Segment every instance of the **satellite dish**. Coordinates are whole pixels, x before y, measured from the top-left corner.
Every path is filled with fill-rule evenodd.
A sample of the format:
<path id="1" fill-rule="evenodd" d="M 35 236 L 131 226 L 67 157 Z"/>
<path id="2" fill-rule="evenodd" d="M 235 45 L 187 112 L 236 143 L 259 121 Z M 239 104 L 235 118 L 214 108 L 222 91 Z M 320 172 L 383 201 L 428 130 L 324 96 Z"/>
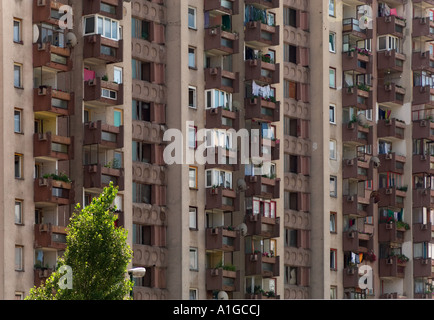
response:
<path id="1" fill-rule="evenodd" d="M 371 158 L 371 162 L 372 162 L 375 168 L 378 168 L 379 167 L 381 163 L 380 164 L 380 160 L 379 158 L 374 156 L 374 157 Z"/>
<path id="2" fill-rule="evenodd" d="M 238 190 L 242 192 L 243 192 L 247 189 L 247 185 L 244 179 L 238 179 L 237 183 L 238 187 Z"/>
<path id="3" fill-rule="evenodd" d="M 224 291 L 220 291 L 218 294 L 218 300 L 228 300 L 229 298 L 228 294 Z"/>
<path id="4" fill-rule="evenodd" d="M 363 126 L 367 124 L 367 119 L 365 114 L 361 113 L 360 112 L 357 116 L 357 120 L 359 124 L 359 125 Z"/>
<path id="5" fill-rule="evenodd" d="M 33 26 L 33 43 L 37 43 L 38 39 L 39 39 L 40 33 L 38 26 L 35 23 Z"/>
<path id="6" fill-rule="evenodd" d="M 236 228 L 240 230 L 242 236 L 246 236 L 247 234 L 248 228 L 247 230 L 247 225 L 244 223 L 242 223 Z"/>
<path id="7" fill-rule="evenodd" d="M 77 38 L 75 34 L 71 32 L 68 32 L 66 35 L 66 40 L 68 45 L 72 47 L 74 47 L 76 46 L 78 42 Z"/>

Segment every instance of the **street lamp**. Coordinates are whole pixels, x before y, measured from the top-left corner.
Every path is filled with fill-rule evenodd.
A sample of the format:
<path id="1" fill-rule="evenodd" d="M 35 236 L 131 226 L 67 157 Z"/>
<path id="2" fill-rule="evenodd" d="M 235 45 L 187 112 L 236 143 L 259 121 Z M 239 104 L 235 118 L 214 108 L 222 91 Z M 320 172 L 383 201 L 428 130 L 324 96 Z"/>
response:
<path id="1" fill-rule="evenodd" d="M 133 268 L 128 270 L 128 273 L 130 276 L 131 281 L 133 282 L 133 278 L 142 278 L 144 277 L 146 273 L 146 269 L 142 267 L 137 267 L 139 268 Z M 133 290 L 131 290 L 130 295 L 132 298 L 133 296 Z"/>

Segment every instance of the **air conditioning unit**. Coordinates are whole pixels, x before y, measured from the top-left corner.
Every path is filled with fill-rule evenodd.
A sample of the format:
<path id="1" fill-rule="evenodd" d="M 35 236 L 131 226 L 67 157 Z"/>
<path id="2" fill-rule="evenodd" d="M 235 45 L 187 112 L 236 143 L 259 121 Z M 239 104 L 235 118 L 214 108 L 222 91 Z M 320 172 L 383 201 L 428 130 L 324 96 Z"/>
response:
<path id="1" fill-rule="evenodd" d="M 217 30 L 218 29 L 215 28 L 211 29 L 210 35 L 211 34 L 212 35 L 216 35 L 217 34 Z"/>
<path id="2" fill-rule="evenodd" d="M 427 156 L 425 155 L 421 155 L 420 158 L 422 161 L 426 161 L 427 160 Z"/>
<path id="3" fill-rule="evenodd" d="M 389 195 L 393 193 L 393 189 L 392 188 L 388 188 L 387 190 L 386 188 L 386 194 L 390 194 Z"/>
<path id="4" fill-rule="evenodd" d="M 426 17 L 422 17 L 420 20 L 421 25 L 422 24 L 425 24 L 427 22 L 427 18 Z"/>
<path id="5" fill-rule="evenodd" d="M 385 16 L 385 22 L 391 22 L 392 21 L 392 17 L 391 16 L 387 16 L 386 18 Z"/>
<path id="6" fill-rule="evenodd" d="M 210 113 L 213 114 L 218 114 L 218 108 L 212 108 Z"/>
<path id="7" fill-rule="evenodd" d="M 250 261 L 258 261 L 258 255 L 257 254 L 254 254 L 250 255 Z"/>
<path id="8" fill-rule="evenodd" d="M 217 75 L 218 73 L 218 69 L 216 68 L 211 68 L 210 73 L 212 75 Z"/>
<path id="9" fill-rule="evenodd" d="M 212 234 L 215 235 L 219 234 L 219 229 L 217 228 L 213 228 L 212 230 Z"/>
<path id="10" fill-rule="evenodd" d="M 348 238 L 353 239 L 355 238 L 355 233 L 356 232 L 352 231 L 348 233 Z"/>
<path id="11" fill-rule="evenodd" d="M 393 264 L 393 259 L 392 258 L 388 258 L 386 261 L 386 264 L 391 265 Z"/>
<path id="12" fill-rule="evenodd" d="M 391 160 L 393 158 L 393 154 L 389 153 L 385 155 L 387 156 L 385 158 L 389 160 Z"/>
<path id="13" fill-rule="evenodd" d="M 92 122 L 89 124 L 89 128 L 92 129 L 97 129 L 98 125 L 97 122 Z"/>
<path id="14" fill-rule="evenodd" d="M 349 159 L 351 160 L 347 160 L 347 165 L 349 166 L 353 166 L 354 164 L 354 159 Z"/>
<path id="15" fill-rule="evenodd" d="M 422 259 L 421 264 L 426 265 L 428 265 L 429 261 L 428 259 Z"/>
<path id="16" fill-rule="evenodd" d="M 96 173 L 97 171 L 97 165 L 92 165 L 88 167 L 88 172 L 91 173 Z"/>
<path id="17" fill-rule="evenodd" d="M 420 120 L 420 126 L 423 127 L 427 126 L 427 121 L 426 120 L 422 120 L 421 122 Z"/>
<path id="18" fill-rule="evenodd" d="M 386 229 L 389 230 L 393 229 L 393 224 L 391 223 L 387 223 L 386 225 Z"/>
<path id="19" fill-rule="evenodd" d="M 353 202 L 354 200 L 354 196 L 348 196 L 347 199 L 348 202 Z"/>
<path id="20" fill-rule="evenodd" d="M 386 56 L 390 57 L 392 55 L 392 51 L 391 50 L 387 50 L 385 53 L 385 57 Z"/>
<path id="21" fill-rule="evenodd" d="M 421 230 L 427 230 L 428 229 L 428 225 L 426 224 L 422 224 L 421 226 Z"/>
<path id="22" fill-rule="evenodd" d="M 355 272 L 354 268 L 351 268 L 347 269 L 347 274 L 350 275 L 354 275 L 355 273 Z"/>
<path id="23" fill-rule="evenodd" d="M 257 66 L 258 63 L 256 59 L 254 60 L 250 60 L 249 63 L 250 66 Z"/>
<path id="24" fill-rule="evenodd" d="M 426 57 L 427 56 L 427 52 L 421 52 L 421 57 Z"/>
<path id="25" fill-rule="evenodd" d="M 219 274 L 219 270 L 217 269 L 212 269 L 211 271 L 211 275 L 214 276 L 218 276 Z"/>
<path id="26" fill-rule="evenodd" d="M 95 84 L 95 79 L 92 79 L 88 80 L 88 86 L 94 86 Z"/>

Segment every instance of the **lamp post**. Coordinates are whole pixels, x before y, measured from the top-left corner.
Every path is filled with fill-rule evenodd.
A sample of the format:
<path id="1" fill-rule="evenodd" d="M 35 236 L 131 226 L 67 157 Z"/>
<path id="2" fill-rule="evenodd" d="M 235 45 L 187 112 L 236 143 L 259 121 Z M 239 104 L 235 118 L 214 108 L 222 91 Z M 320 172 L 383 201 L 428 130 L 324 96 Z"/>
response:
<path id="1" fill-rule="evenodd" d="M 142 267 L 137 267 L 139 268 L 133 268 L 128 270 L 128 273 L 130 276 L 131 281 L 133 282 L 133 278 L 142 278 L 144 277 L 146 273 L 146 269 Z M 130 295 L 132 299 L 133 297 L 133 290 L 131 290 Z"/>

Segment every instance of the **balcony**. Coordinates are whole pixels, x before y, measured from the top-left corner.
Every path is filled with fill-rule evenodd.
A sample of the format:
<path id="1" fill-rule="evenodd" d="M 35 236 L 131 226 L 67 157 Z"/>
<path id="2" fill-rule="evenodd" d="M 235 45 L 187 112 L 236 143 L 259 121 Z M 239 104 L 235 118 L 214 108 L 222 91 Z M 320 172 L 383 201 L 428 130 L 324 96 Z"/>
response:
<path id="1" fill-rule="evenodd" d="M 434 122 L 432 122 L 428 119 L 426 120 L 419 120 L 413 121 L 413 123 L 412 130 L 413 128 L 412 137 L 414 139 L 423 139 L 434 140 Z"/>
<path id="2" fill-rule="evenodd" d="M 100 121 L 89 122 L 84 124 L 84 134 L 83 145 L 91 145 L 96 144 L 109 149 L 120 149 L 124 147 L 124 126 L 119 127 L 111 125 L 106 124 L 99 120 Z"/>
<path id="3" fill-rule="evenodd" d="M 381 259 L 379 261 L 379 274 L 380 278 L 404 278 L 405 276 L 405 271 L 406 263 L 402 261 L 401 261 L 395 256 L 393 257 Z"/>
<path id="4" fill-rule="evenodd" d="M 271 139 L 261 138 L 256 136 L 252 136 L 249 142 L 249 146 L 250 154 L 252 158 L 258 157 L 262 157 L 270 161 L 276 161 L 280 159 L 280 139 Z"/>
<path id="5" fill-rule="evenodd" d="M 280 300 L 280 295 L 275 295 L 274 292 L 269 292 L 271 293 L 264 292 L 266 293 L 246 293 L 244 297 L 244 299 L 249 300 Z"/>
<path id="6" fill-rule="evenodd" d="M 280 102 L 275 102 L 266 100 L 260 97 L 256 97 L 252 98 L 245 98 L 245 119 L 249 120 L 253 120 L 265 122 L 276 122 L 280 121 Z"/>
<path id="7" fill-rule="evenodd" d="M 223 70 L 220 66 L 215 68 L 209 68 L 205 69 L 205 83 L 206 81 L 205 90 L 212 89 L 218 89 L 230 93 L 239 93 L 239 73 L 234 73 L 229 71 Z"/>
<path id="8" fill-rule="evenodd" d="M 211 16 L 226 15 L 237 15 L 239 12 L 239 0 L 206 0 L 204 3 L 204 10 L 205 12 L 209 12 Z"/>
<path id="9" fill-rule="evenodd" d="M 361 110 L 372 109 L 372 92 L 368 86 L 359 85 L 357 86 L 348 87 L 343 89 L 342 99 L 342 103 L 343 107 L 356 107 Z"/>
<path id="10" fill-rule="evenodd" d="M 237 35 L 231 32 L 223 31 L 221 26 L 210 28 L 205 30 L 204 50 L 216 55 L 228 55 L 235 54 L 239 52 L 239 40 Z"/>
<path id="11" fill-rule="evenodd" d="M 362 218 L 369 216 L 373 216 L 373 206 L 370 202 L 368 198 L 365 198 L 360 196 L 354 195 L 350 195 L 352 196 L 344 196 L 343 199 L 343 212 L 344 214 Z"/>
<path id="12" fill-rule="evenodd" d="M 84 178 L 83 187 L 90 189 L 94 188 L 98 189 L 102 189 L 109 186 L 110 182 L 113 182 L 114 186 L 119 186 L 119 191 L 123 191 L 125 186 L 124 181 L 124 170 L 119 168 L 114 168 L 103 166 L 100 164 L 96 165 L 84 165 L 83 176 Z"/>
<path id="13" fill-rule="evenodd" d="M 272 179 L 260 176 L 246 176 L 245 179 L 247 186 L 246 197 L 262 197 L 268 199 L 275 199 L 280 198 L 280 178 Z"/>
<path id="14" fill-rule="evenodd" d="M 216 108 L 206 109 L 206 120 L 205 129 L 224 129 L 228 130 L 232 128 L 237 131 L 240 125 L 240 116 L 239 118 L 240 113 L 237 111 L 233 111 L 228 108 L 220 107 Z"/>
<path id="15" fill-rule="evenodd" d="M 379 17 L 378 16 L 376 20 L 377 26 L 377 34 L 378 36 L 387 35 L 392 35 L 401 38 L 405 37 L 404 36 L 404 30 L 406 26 L 406 22 L 396 16 L 390 15 L 392 16 Z"/>
<path id="16" fill-rule="evenodd" d="M 377 125 L 377 134 L 378 138 L 393 138 L 400 139 L 400 140 L 404 139 L 405 129 L 406 125 L 404 124 L 406 123 L 395 118 L 391 118 L 393 119 L 382 119 L 378 120 Z"/>
<path id="17" fill-rule="evenodd" d="M 417 155 L 419 154 L 413 155 L 412 165 L 413 173 L 413 174 L 420 173 L 427 173 L 433 175 L 434 173 L 434 156 L 426 155 Z"/>
<path id="18" fill-rule="evenodd" d="M 234 252 L 240 250 L 241 238 L 241 234 L 239 230 L 229 230 L 228 228 L 220 227 L 216 227 L 212 228 L 206 228 L 206 250 L 217 250 L 227 252 Z"/>
<path id="19" fill-rule="evenodd" d="M 42 86 L 39 88 L 35 88 L 33 98 L 34 96 L 33 104 L 34 102 L 33 108 L 34 112 L 42 112 L 53 113 L 60 116 L 70 116 L 74 114 L 74 94 L 61 91 L 54 89 L 51 87 Z"/>
<path id="20" fill-rule="evenodd" d="M 342 134 L 343 142 L 348 144 L 359 145 L 369 145 L 372 139 L 372 132 L 370 128 L 367 128 L 357 124 L 353 122 L 346 125 L 344 124 L 342 127 Z"/>
<path id="21" fill-rule="evenodd" d="M 343 71 L 353 71 L 359 74 L 367 74 L 372 72 L 372 67 L 370 55 L 366 53 L 365 54 L 360 50 L 355 49 L 354 51 L 344 52 L 342 55 L 342 65 Z"/>
<path id="22" fill-rule="evenodd" d="M 99 33 L 94 35 L 90 35 L 84 36 L 84 40 L 83 57 L 85 63 L 98 65 L 101 64 L 105 64 L 118 63 L 123 61 L 123 40 L 114 40 L 102 37 Z"/>
<path id="23" fill-rule="evenodd" d="M 406 230 L 405 227 L 398 225 L 396 221 L 391 223 L 379 223 L 378 226 L 378 241 L 381 242 L 403 243 Z"/>
<path id="24" fill-rule="evenodd" d="M 402 106 L 404 102 L 404 99 L 406 90 L 403 88 L 393 83 L 389 84 L 387 84 L 383 86 L 382 85 L 378 86 L 377 99 L 377 103 L 382 103 L 389 106 Z"/>
<path id="25" fill-rule="evenodd" d="M 393 152 L 394 153 L 383 154 L 379 154 L 378 156 L 381 165 L 378 168 L 378 173 L 384 173 L 391 172 L 398 173 L 402 174 L 404 171 L 404 166 L 406 162 L 406 157 L 398 155 L 397 154 Z"/>
<path id="26" fill-rule="evenodd" d="M 280 0 L 246 0 L 243 2 L 247 5 L 255 5 L 255 7 L 257 7 L 263 10 L 279 8 L 280 4 Z"/>
<path id="27" fill-rule="evenodd" d="M 427 71 L 431 73 L 434 73 L 434 61 L 433 57 L 428 50 L 424 52 L 413 52 L 412 57 L 412 70 L 415 71 Z"/>
<path id="28" fill-rule="evenodd" d="M 33 23 L 45 23 L 55 25 L 59 25 L 59 14 L 52 14 L 58 12 L 60 7 L 68 4 L 68 0 L 43 0 L 45 1 L 37 0 L 33 0 Z"/>
<path id="29" fill-rule="evenodd" d="M 418 18 L 413 18 L 412 31 L 412 36 L 413 38 L 417 37 L 421 39 L 419 40 L 426 41 L 434 41 L 434 32 L 431 31 L 434 29 L 434 21 L 430 20 L 430 17 L 422 17 Z"/>
<path id="30" fill-rule="evenodd" d="M 434 106 L 434 88 L 428 85 L 429 86 L 414 86 L 413 89 L 413 99 L 412 104 L 415 105 L 425 105 Z"/>
<path id="31" fill-rule="evenodd" d="M 42 285 L 51 275 L 54 270 L 50 268 L 35 268 L 34 271 L 34 285 L 38 287 Z"/>
<path id="32" fill-rule="evenodd" d="M 245 220 L 247 226 L 248 234 L 254 236 L 259 236 L 265 238 L 278 238 L 280 235 L 280 218 L 266 217 L 260 214 L 247 214 Z"/>
<path id="33" fill-rule="evenodd" d="M 34 182 L 34 202 L 40 204 L 68 205 L 74 203 L 74 193 L 73 186 L 71 182 L 66 182 L 54 180 L 50 178 L 37 178 Z"/>
<path id="34" fill-rule="evenodd" d="M 431 242 L 433 239 L 432 234 L 433 230 L 433 226 L 432 223 L 425 223 L 427 224 L 419 223 L 414 223 L 413 226 L 412 230 L 413 236 L 413 241 L 414 243 L 427 242 Z M 413 192 L 416 191 L 415 189 Z M 426 206 L 429 207 L 431 206 Z"/>
<path id="35" fill-rule="evenodd" d="M 278 46 L 280 43 L 280 26 L 272 26 L 262 23 L 259 21 L 250 21 L 246 23 L 245 32 L 245 42 L 252 46 L 257 47 L 261 47 Z"/>
<path id="36" fill-rule="evenodd" d="M 207 210 L 218 209 L 224 211 L 231 211 L 231 212 L 239 210 L 239 198 L 238 198 L 235 190 L 220 187 L 215 188 L 206 188 L 206 202 L 205 209 Z"/>
<path id="37" fill-rule="evenodd" d="M 343 179 L 352 179 L 360 181 L 364 181 L 372 179 L 373 173 L 372 168 L 371 170 L 369 162 L 365 161 L 361 161 L 356 158 L 355 159 L 343 160 Z"/>
<path id="38" fill-rule="evenodd" d="M 35 43 L 33 46 L 33 67 L 35 68 L 42 67 L 50 69 L 56 72 L 67 72 L 72 70 L 73 66 L 70 49 L 68 48 L 63 48 L 55 46 L 50 43 L 45 43 L 41 44 Z"/>
<path id="39" fill-rule="evenodd" d="M 380 207 L 386 207 L 403 208 L 404 206 L 404 201 L 406 196 L 406 192 L 401 190 L 399 190 L 395 187 L 391 187 L 389 188 L 380 188 L 378 191 L 380 199 L 378 203 L 379 208 Z"/>
<path id="40" fill-rule="evenodd" d="M 276 64 L 264 61 L 260 59 L 255 59 L 251 60 L 245 60 L 245 80 L 250 81 L 254 80 L 254 81 L 263 83 L 267 85 L 275 84 L 280 82 L 280 64 Z"/>
<path id="41" fill-rule="evenodd" d="M 236 292 L 240 291 L 241 279 L 240 271 L 235 271 L 225 270 L 222 268 L 218 269 L 206 269 L 206 290 L 219 291 Z"/>
<path id="42" fill-rule="evenodd" d="M 92 80 L 86 81 L 84 85 L 84 101 L 89 104 L 100 106 L 104 106 L 108 107 L 113 106 L 122 105 L 124 101 L 123 84 L 118 84 L 113 82 L 105 81 L 100 78 L 97 78 Z"/>
<path id="43" fill-rule="evenodd" d="M 433 262 L 434 262 L 431 258 L 414 258 L 413 261 L 413 276 L 416 277 L 423 277 L 434 278 L 434 266 Z"/>
<path id="44" fill-rule="evenodd" d="M 344 268 L 343 273 L 343 287 L 346 288 L 358 288 L 359 286 L 359 279 L 358 268 L 356 267 L 347 267 L 349 268 Z"/>
<path id="45" fill-rule="evenodd" d="M 399 53 L 395 50 L 390 50 L 386 51 L 379 51 L 377 54 L 377 67 L 378 71 L 383 72 L 402 72 L 403 70 L 403 65 L 406 59 L 406 56 L 400 53 Z"/>
<path id="46" fill-rule="evenodd" d="M 245 254 L 245 276 L 249 276 L 254 275 L 261 276 L 265 278 L 278 277 L 280 274 L 280 256 L 274 257 L 269 257 L 261 253 L 255 253 L 253 254 Z"/>
<path id="47" fill-rule="evenodd" d="M 206 160 L 205 169 L 219 168 L 220 169 L 230 171 L 238 171 L 240 166 L 241 160 L 239 154 L 241 152 L 221 147 L 217 147 L 213 148 L 211 147 L 206 149 Z"/>
<path id="48" fill-rule="evenodd" d="M 364 40 L 370 38 L 372 38 L 372 30 L 365 29 L 361 29 L 359 25 L 359 20 L 354 18 L 346 18 L 348 19 L 343 19 L 343 34 L 348 35 L 353 38 L 355 38 L 358 40 Z"/>
<path id="49" fill-rule="evenodd" d="M 118 20 L 123 20 L 123 0 L 83 0 L 83 16 L 87 15 L 96 14 L 102 15 L 111 18 Z"/>
<path id="50" fill-rule="evenodd" d="M 41 134 L 39 133 L 34 133 L 34 157 L 47 159 L 52 160 L 69 160 L 73 159 L 74 151 L 73 143 L 74 139 L 73 137 L 67 137 L 59 136 L 55 135 L 49 132 Z"/>
<path id="51" fill-rule="evenodd" d="M 369 234 L 366 234 L 355 231 L 349 231 L 343 233 L 343 251 L 349 251 L 357 253 L 366 253 L 370 250 L 373 249 L 373 240 Z"/>
<path id="52" fill-rule="evenodd" d="M 56 226 L 49 224 L 40 224 L 38 225 L 34 225 L 34 248 L 49 248 L 59 250 L 66 250 L 66 233 L 67 235 L 66 227 Z"/>

